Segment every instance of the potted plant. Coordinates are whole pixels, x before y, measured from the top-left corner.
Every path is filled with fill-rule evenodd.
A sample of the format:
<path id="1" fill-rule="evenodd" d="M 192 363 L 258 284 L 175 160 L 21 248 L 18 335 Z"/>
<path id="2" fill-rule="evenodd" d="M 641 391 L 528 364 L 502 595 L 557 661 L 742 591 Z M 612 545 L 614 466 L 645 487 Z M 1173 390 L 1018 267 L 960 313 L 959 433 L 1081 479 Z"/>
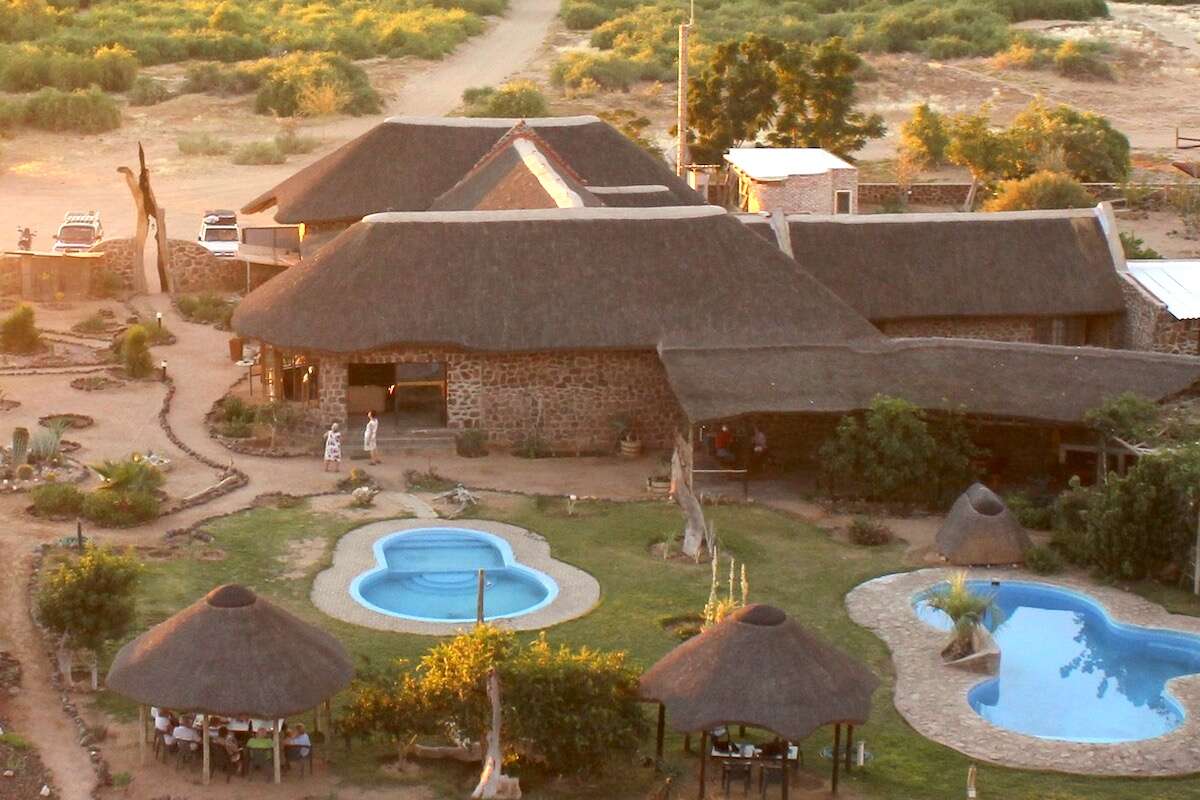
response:
<path id="1" fill-rule="evenodd" d="M 642 451 L 642 443 L 634 431 L 632 417 L 628 412 L 622 412 L 613 416 L 610 422 L 617 435 L 618 451 L 621 456 L 628 458 L 638 457 Z"/>
<path id="2" fill-rule="evenodd" d="M 984 626 L 985 618 L 990 615 L 996 620 L 1000 612 L 995 603 L 994 595 L 976 593 L 967 585 L 967 574 L 964 570 L 950 577 L 947 588 L 932 592 L 926 601 L 929 608 L 940 610 L 948 616 L 953 624 L 953 636 L 941 652 L 945 661 L 959 661 L 976 653 L 979 649 L 983 639 L 990 639 Z"/>

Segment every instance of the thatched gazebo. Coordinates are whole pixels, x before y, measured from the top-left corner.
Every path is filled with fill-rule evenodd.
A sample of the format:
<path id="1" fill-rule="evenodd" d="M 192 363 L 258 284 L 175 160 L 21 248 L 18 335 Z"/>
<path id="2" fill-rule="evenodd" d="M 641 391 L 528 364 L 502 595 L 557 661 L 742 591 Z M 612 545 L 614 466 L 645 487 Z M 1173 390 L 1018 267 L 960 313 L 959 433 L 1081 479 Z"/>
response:
<path id="1" fill-rule="evenodd" d="M 338 640 L 237 584 L 226 584 L 212 590 L 205 597 L 129 642 L 118 653 L 107 676 L 107 688 L 139 702 L 139 745 L 145 760 L 146 705 L 204 714 L 202 737 L 204 783 L 208 783 L 211 770 L 208 728 L 209 714 L 230 717 L 244 715 L 274 721 L 274 781 L 280 782 L 280 720 L 318 707 L 350 682 L 355 669 Z"/>
<path id="2" fill-rule="evenodd" d="M 974 483 L 954 503 L 936 537 L 937 551 L 952 564 L 966 566 L 1023 563 L 1025 552 L 1032 544 L 1028 533 L 1007 507 L 1001 498 L 981 483 Z"/>
<path id="3" fill-rule="evenodd" d="M 661 759 L 665 721 L 669 715 L 672 728 L 683 733 L 701 732 L 699 797 L 705 796 L 705 773 L 708 756 L 707 733 L 715 727 L 735 724 L 767 729 L 789 743 L 801 741 L 819 727 L 834 723 L 832 791 L 837 792 L 841 724 L 847 724 L 846 763 L 849 768 L 853 725 L 865 723 L 871 710 L 871 695 L 880 682 L 863 664 L 817 637 L 776 607 L 756 604 L 739 609 L 717 625 L 673 649 L 642 676 L 640 690 L 642 698 L 659 703 L 657 754 Z M 783 790 L 786 799 L 788 782 L 785 758 Z"/>

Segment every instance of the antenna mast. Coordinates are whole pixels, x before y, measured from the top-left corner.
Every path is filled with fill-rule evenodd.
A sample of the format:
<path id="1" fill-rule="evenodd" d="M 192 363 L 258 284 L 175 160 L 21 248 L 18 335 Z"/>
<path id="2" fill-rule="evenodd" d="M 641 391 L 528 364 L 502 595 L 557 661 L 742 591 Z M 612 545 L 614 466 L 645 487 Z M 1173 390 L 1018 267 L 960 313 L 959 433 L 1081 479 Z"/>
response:
<path id="1" fill-rule="evenodd" d="M 676 171 L 678 176 L 685 176 L 687 165 L 689 161 L 687 140 L 688 126 L 688 41 L 689 33 L 694 23 L 694 0 L 690 0 L 689 19 L 679 26 L 678 83 L 677 130 L 677 150 Z"/>

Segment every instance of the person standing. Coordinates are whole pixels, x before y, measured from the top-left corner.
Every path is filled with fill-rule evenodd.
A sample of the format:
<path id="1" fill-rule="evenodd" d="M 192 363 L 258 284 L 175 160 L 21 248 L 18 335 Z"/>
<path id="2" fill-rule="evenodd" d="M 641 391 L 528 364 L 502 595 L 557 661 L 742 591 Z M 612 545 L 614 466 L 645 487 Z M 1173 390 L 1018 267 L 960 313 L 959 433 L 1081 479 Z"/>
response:
<path id="1" fill-rule="evenodd" d="M 334 471 L 340 471 L 341 453 L 341 436 L 338 423 L 334 422 L 325 434 L 324 469 L 327 473 L 332 465 Z"/>
<path id="2" fill-rule="evenodd" d="M 364 449 L 368 455 L 369 459 L 369 463 L 373 465 L 380 464 L 381 460 L 378 455 L 377 444 L 377 434 L 379 423 L 378 419 L 373 411 L 369 410 L 367 413 L 368 420 L 364 432 Z"/>

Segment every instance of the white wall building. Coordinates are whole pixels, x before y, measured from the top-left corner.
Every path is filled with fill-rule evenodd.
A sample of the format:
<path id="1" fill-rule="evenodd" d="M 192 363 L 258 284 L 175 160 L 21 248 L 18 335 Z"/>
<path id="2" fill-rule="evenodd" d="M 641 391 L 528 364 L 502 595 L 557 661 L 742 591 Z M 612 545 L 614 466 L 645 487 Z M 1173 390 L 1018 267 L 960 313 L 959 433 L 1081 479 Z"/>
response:
<path id="1" fill-rule="evenodd" d="M 725 159 L 738 179 L 737 205 L 740 210 L 750 212 L 810 213 L 824 215 L 858 213 L 858 168 L 825 150 L 817 148 L 734 148 L 725 153 Z"/>

